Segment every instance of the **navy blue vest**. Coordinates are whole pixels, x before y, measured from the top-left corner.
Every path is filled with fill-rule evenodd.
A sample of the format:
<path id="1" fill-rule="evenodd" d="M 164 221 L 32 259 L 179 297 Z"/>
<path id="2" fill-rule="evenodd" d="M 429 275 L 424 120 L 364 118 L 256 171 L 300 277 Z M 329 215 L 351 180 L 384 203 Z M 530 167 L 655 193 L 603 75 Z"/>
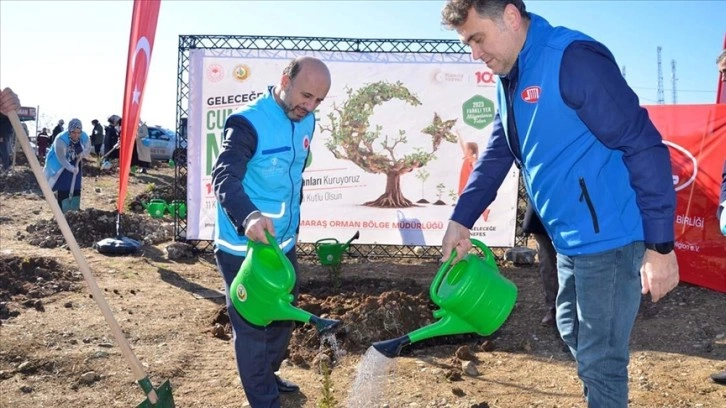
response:
<path id="1" fill-rule="evenodd" d="M 531 13 L 531 22 L 526 41 L 518 59 L 518 81 L 511 100 L 521 154 L 524 181 L 534 207 L 540 216 L 558 252 L 567 255 L 591 254 L 615 248 L 643 238 L 642 218 L 621 152 L 604 146 L 563 100 L 560 91 L 560 67 L 564 51 L 575 40 L 595 41 L 582 33 L 561 27 L 553 27 L 543 18 Z M 500 81 L 498 85 L 498 104 L 502 122 L 506 124 L 510 113 L 507 109 L 505 90 Z"/>

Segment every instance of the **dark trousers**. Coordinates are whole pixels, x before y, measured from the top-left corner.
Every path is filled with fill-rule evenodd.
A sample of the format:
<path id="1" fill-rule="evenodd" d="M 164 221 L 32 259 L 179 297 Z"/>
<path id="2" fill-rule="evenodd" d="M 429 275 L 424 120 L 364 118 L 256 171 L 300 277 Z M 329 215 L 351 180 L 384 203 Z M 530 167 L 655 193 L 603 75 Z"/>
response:
<path id="1" fill-rule="evenodd" d="M 56 192 L 57 196 L 57 201 L 62 210 L 63 205 L 62 204 L 63 200 L 64 200 L 70 197 L 70 191 L 60 191 L 60 190 Z M 80 197 L 81 193 L 81 190 L 75 190 L 73 194 L 74 197 Z"/>
<path id="2" fill-rule="evenodd" d="M 547 234 L 533 234 L 536 241 L 537 247 L 537 252 L 539 260 L 539 271 L 544 290 L 545 302 L 548 309 L 554 310 L 556 306 L 555 304 L 559 286 L 558 282 L 557 261 L 557 254 L 554 248 L 551 240 Z"/>
<path id="3" fill-rule="evenodd" d="M 49 138 L 45 137 L 38 137 L 37 140 L 38 151 L 38 155 L 41 159 L 46 157 L 46 153 L 47 151 Z"/>
<path id="4" fill-rule="evenodd" d="M 217 265 L 225 281 L 226 299 L 227 307 L 233 333 L 233 339 L 238 372 L 248 401 L 251 408 L 280 408 L 281 404 L 275 376 L 285 356 L 294 325 L 292 321 L 275 321 L 264 327 L 253 325 L 240 316 L 231 302 L 229 295 L 229 289 L 245 258 L 230 254 L 216 249 L 215 254 Z M 290 260 L 297 275 L 298 265 L 295 250 L 293 249 L 286 254 Z M 296 281 L 293 295 L 297 298 L 298 286 Z"/>

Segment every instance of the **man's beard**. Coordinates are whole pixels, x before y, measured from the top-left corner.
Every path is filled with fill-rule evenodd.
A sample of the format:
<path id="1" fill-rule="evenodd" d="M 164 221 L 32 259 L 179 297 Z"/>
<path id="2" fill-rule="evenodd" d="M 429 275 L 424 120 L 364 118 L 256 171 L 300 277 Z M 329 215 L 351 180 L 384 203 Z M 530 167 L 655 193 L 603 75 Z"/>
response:
<path id="1" fill-rule="evenodd" d="M 305 114 L 299 117 L 298 118 L 295 112 L 296 108 L 297 107 L 292 107 L 283 100 L 281 100 L 284 112 L 288 117 L 291 121 L 298 122 L 305 118 L 309 112 L 301 108 L 299 109 L 305 111 Z"/>

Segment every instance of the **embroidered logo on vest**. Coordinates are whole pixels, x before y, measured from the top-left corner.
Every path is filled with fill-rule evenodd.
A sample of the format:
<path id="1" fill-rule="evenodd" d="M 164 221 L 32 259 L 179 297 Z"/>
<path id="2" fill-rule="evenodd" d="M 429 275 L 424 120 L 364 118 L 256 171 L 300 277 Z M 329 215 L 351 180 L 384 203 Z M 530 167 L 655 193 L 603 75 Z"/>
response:
<path id="1" fill-rule="evenodd" d="M 306 150 L 308 150 L 310 146 L 310 139 L 309 135 L 305 135 L 303 139 L 303 148 Z"/>
<path id="2" fill-rule="evenodd" d="M 521 94 L 522 100 L 528 103 L 535 103 L 538 101 L 541 94 L 541 88 L 538 86 L 530 86 L 523 90 Z"/>

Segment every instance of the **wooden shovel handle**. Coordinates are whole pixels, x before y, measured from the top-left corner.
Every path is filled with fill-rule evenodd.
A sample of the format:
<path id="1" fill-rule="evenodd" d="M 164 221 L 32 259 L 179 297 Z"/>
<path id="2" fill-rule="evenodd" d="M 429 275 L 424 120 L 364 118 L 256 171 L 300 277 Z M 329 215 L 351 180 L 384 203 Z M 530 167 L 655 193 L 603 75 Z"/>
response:
<path id="1" fill-rule="evenodd" d="M 147 376 L 140 362 L 135 355 L 108 305 L 102 292 L 99 288 L 87 262 L 83 255 L 66 219 L 46 179 L 38 161 L 31 148 L 28 137 L 22 126 L 17 114 L 14 110 L 8 114 L 14 130 L 39 185 L 49 206 L 74 257 L 96 303 L 101 310 L 108 325 L 125 358 L 128 362 L 137 381 L 142 380 Z M 146 396 L 153 405 L 159 400 L 153 388 Z"/>

